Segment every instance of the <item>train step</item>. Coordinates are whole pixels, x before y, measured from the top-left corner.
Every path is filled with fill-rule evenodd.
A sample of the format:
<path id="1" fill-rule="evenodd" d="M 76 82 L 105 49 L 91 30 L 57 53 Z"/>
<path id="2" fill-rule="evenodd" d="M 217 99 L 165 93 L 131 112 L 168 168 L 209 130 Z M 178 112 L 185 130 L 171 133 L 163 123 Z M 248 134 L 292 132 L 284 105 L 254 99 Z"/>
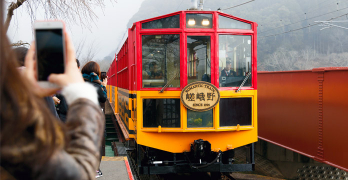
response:
<path id="1" fill-rule="evenodd" d="M 114 128 L 114 127 L 113 123 L 106 123 L 106 128 Z"/>
<path id="2" fill-rule="evenodd" d="M 114 152 L 112 148 L 111 144 L 109 145 L 105 145 L 105 156 L 110 157 L 114 157 Z"/>
<path id="3" fill-rule="evenodd" d="M 116 150 L 117 153 L 115 153 L 116 155 L 121 156 L 125 156 L 127 155 L 125 146 L 124 145 L 122 142 L 113 142 L 113 148 L 115 148 L 117 149 L 114 149 L 114 151 Z"/>

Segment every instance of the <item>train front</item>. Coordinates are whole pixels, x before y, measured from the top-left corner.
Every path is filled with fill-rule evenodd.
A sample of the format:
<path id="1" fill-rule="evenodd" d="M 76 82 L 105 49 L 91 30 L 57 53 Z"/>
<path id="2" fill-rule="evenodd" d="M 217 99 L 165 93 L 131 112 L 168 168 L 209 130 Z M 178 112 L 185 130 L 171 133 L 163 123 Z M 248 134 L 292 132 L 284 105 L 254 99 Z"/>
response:
<path id="1" fill-rule="evenodd" d="M 134 30 L 136 39 L 137 63 L 136 97 L 133 99 L 136 104 L 135 113 L 135 134 L 134 138 L 137 144 L 137 160 L 140 173 L 148 174 L 156 174 L 186 172 L 218 172 L 251 171 L 253 167 L 253 143 L 257 141 L 257 56 L 256 23 L 215 11 L 181 11 L 171 14 L 142 21 L 136 22 Z M 237 164 L 233 163 L 234 149 L 243 146 L 250 147 L 250 159 L 249 164 Z"/>

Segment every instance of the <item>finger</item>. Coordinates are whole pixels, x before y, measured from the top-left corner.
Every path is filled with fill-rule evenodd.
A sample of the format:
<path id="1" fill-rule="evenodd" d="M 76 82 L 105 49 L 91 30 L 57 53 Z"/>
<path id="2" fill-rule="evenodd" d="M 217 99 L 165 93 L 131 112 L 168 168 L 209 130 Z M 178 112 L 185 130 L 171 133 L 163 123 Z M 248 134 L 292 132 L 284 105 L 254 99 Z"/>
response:
<path id="1" fill-rule="evenodd" d="M 67 59 L 66 58 L 67 62 L 67 66 L 69 67 L 76 66 L 75 50 L 73 46 L 73 44 L 69 35 L 67 34 L 69 33 L 65 33 L 65 41 L 66 45 L 67 57 L 66 55 Z"/>
<path id="2" fill-rule="evenodd" d="M 25 58 L 25 66 L 28 71 L 28 73 L 29 71 L 31 75 L 34 70 L 34 62 L 35 46 L 35 41 L 33 41 L 29 49 Z"/>

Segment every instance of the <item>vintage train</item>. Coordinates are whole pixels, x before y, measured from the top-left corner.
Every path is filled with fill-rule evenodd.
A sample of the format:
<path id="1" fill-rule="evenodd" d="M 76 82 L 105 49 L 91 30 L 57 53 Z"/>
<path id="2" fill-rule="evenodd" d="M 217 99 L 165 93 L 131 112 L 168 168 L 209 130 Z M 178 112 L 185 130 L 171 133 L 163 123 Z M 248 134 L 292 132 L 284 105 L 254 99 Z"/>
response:
<path id="1" fill-rule="evenodd" d="M 128 142 L 127 149 L 135 161 L 137 169 L 140 174 L 156 174 L 198 172 L 209 172 L 213 175 L 223 172 L 252 171 L 254 167 L 254 144 L 257 140 L 257 23 L 246 20 L 217 11 L 208 11 L 186 10 L 136 22 L 130 28 L 107 73 L 108 77 L 108 97 L 116 115 L 120 126 Z M 243 146 L 249 147 L 250 158 L 248 163 L 240 164 L 233 163 L 234 149 Z"/>

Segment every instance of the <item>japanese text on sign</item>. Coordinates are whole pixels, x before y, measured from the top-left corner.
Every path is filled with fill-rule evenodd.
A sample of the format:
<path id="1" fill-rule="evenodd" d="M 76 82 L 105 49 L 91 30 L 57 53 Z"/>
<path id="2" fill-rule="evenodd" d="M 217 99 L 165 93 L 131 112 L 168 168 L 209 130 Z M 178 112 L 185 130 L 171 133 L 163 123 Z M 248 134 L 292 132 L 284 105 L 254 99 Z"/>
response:
<path id="1" fill-rule="evenodd" d="M 203 82 L 199 81 L 200 82 L 194 82 L 190 84 L 187 85 L 183 90 L 181 94 L 181 99 L 184 105 L 189 109 L 195 111 L 206 111 L 211 109 L 216 105 L 219 100 L 220 96 L 218 89 L 213 85 L 207 82 Z"/>

